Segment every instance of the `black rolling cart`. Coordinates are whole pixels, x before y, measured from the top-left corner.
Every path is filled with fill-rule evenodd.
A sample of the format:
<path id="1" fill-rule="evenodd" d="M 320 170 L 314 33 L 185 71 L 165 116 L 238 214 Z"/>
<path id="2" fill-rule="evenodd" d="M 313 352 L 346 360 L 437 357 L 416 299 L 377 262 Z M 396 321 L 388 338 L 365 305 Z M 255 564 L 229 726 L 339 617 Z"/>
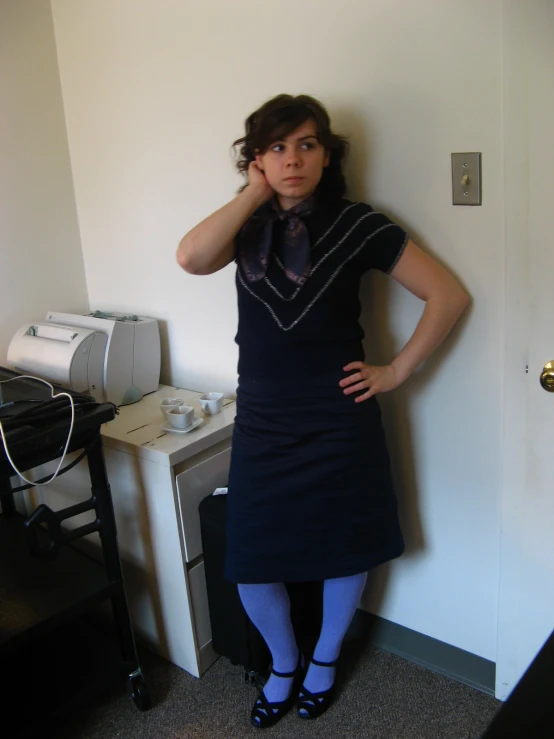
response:
<path id="1" fill-rule="evenodd" d="M 91 482 L 91 496 L 88 500 L 55 512 L 42 504 L 27 518 L 16 510 L 14 499 L 20 480 L 16 477 L 0 442 L 0 501 L 2 509 L 0 516 L 0 660 L 12 658 L 19 648 L 31 649 L 63 624 L 68 624 L 100 602 L 111 600 L 122 661 L 122 675 L 126 675 L 133 701 L 141 711 L 149 707 L 149 696 L 139 663 L 129 613 L 118 548 L 116 526 L 102 448 L 101 425 L 113 419 L 116 411 L 112 404 L 91 402 L 90 398 L 72 392 L 75 402 L 75 421 L 69 452 L 81 452 L 71 466 L 86 456 Z M 0 410 L 10 456 L 21 471 L 28 470 L 59 458 L 67 440 L 69 402 L 50 404 L 50 389 L 33 381 L 19 379 L 1 386 L 3 403 Z M 73 541 L 94 532 L 100 535 L 103 557 L 103 565 L 72 546 Z M 63 528 L 64 521 L 87 511 L 94 511 L 95 520 L 72 530 Z M 30 409 L 34 411 L 24 422 L 15 422 L 15 408 L 18 414 Z M 18 377 L 16 373 L 0 368 L 0 380 Z M 41 402 L 42 413 L 35 412 Z"/>

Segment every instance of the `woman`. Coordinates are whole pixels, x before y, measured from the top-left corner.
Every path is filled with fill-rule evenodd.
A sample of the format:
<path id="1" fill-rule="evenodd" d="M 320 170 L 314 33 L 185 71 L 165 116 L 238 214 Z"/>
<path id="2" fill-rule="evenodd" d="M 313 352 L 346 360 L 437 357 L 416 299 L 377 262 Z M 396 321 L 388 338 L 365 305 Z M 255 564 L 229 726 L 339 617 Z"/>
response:
<path id="1" fill-rule="evenodd" d="M 181 240 L 177 255 L 180 266 L 191 274 L 208 275 L 237 260 L 239 383 L 229 483 L 226 578 L 237 584 L 244 608 L 268 644 L 274 662 L 271 675 L 252 710 L 251 723 L 262 728 L 275 724 L 297 700 L 297 715 L 310 720 L 322 714 L 331 703 L 340 648 L 363 591 L 369 569 L 402 554 L 404 547 L 376 395 L 399 387 L 443 340 L 467 305 L 469 297 L 453 277 L 412 242 L 402 228 L 367 205 L 346 200 L 342 166 L 347 147 L 345 140 L 332 132 L 328 114 L 319 102 L 308 96 L 281 95 L 269 101 L 247 119 L 245 136 L 234 143 L 240 147 L 239 169 L 249 180 L 236 198 L 196 226 Z M 383 271 L 425 302 L 425 309 L 412 337 L 387 366 L 365 364 L 358 293 L 361 275 L 373 267 Z M 323 580 L 323 622 L 320 636 L 306 674 L 290 621 L 290 603 L 284 583 Z"/>

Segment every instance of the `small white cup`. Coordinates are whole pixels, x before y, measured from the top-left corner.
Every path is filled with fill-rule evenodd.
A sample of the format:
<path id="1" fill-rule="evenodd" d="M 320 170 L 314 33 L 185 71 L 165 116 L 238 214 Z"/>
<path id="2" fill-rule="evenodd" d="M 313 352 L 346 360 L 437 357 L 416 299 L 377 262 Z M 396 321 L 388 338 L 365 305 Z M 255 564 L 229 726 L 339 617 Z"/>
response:
<path id="1" fill-rule="evenodd" d="M 169 411 L 174 407 L 178 407 L 184 404 L 185 400 L 181 398 L 166 398 L 161 401 L 160 406 L 163 415 L 167 419 Z"/>
<path id="2" fill-rule="evenodd" d="M 208 393 L 204 393 L 199 399 L 199 403 L 203 412 L 210 415 L 214 415 L 220 412 L 222 408 L 224 395 L 218 392 L 210 392 Z"/>
<path id="3" fill-rule="evenodd" d="M 194 410 L 191 406 L 185 405 L 180 405 L 180 406 L 171 408 L 167 414 L 167 418 L 171 425 L 175 428 L 185 429 L 192 424 L 194 417 Z"/>

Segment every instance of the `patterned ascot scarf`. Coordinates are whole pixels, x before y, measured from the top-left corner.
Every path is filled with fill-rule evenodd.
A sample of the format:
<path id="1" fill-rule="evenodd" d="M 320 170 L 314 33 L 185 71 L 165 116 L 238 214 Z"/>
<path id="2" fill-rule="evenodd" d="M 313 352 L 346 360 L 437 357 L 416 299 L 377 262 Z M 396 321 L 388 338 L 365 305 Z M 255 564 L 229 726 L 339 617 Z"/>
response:
<path id="1" fill-rule="evenodd" d="M 287 278 L 299 286 L 304 285 L 311 269 L 310 258 L 310 243 L 308 230 L 302 219 L 314 211 L 317 203 L 315 196 L 311 196 L 289 210 L 282 210 L 275 199 L 261 209 L 243 226 L 244 241 L 250 243 L 240 249 L 239 259 L 248 280 L 254 282 L 264 278 L 266 274 L 273 246 L 273 224 L 278 220 L 286 222 L 283 238 L 283 261 Z"/>

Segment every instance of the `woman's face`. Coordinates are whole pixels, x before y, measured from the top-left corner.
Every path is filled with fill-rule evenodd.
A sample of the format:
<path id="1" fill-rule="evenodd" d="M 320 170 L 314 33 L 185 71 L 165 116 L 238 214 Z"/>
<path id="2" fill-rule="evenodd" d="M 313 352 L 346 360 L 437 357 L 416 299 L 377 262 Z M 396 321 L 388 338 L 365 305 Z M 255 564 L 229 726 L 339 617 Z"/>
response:
<path id="1" fill-rule="evenodd" d="M 324 148 L 318 139 L 315 121 L 311 119 L 304 123 L 283 139 L 272 142 L 264 153 L 256 156 L 256 162 L 263 171 L 269 184 L 276 193 L 281 207 L 286 210 L 301 202 L 312 194 L 317 187 L 321 179 L 324 167 L 328 166 L 329 157 Z"/>

